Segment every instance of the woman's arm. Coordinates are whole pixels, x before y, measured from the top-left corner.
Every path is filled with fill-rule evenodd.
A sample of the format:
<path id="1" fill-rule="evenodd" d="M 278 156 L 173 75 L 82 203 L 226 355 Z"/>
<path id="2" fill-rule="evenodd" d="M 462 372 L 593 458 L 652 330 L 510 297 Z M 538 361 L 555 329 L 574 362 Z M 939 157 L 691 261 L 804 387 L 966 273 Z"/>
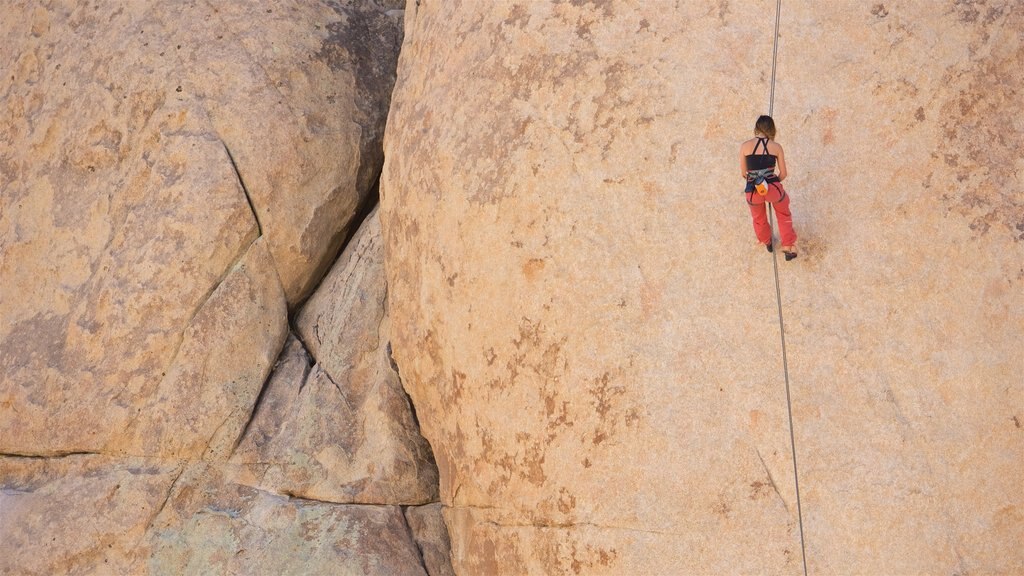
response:
<path id="1" fill-rule="evenodd" d="M 747 178 L 747 174 L 746 161 L 744 151 L 744 147 L 745 146 L 741 145 L 740 154 L 740 158 L 741 176 L 745 179 Z"/>
<path id="2" fill-rule="evenodd" d="M 784 155 L 784 152 L 781 146 L 782 145 L 778 145 L 777 163 L 778 169 L 778 178 L 780 181 L 784 180 L 787 176 L 787 168 Z"/>

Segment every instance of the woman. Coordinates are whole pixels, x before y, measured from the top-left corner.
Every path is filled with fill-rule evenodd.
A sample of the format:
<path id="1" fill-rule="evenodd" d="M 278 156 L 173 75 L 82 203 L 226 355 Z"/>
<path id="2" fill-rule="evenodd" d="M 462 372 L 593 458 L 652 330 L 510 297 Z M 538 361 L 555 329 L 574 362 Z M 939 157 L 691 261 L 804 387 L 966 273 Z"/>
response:
<path id="1" fill-rule="evenodd" d="M 789 261 L 797 257 L 796 244 L 797 237 L 793 227 L 792 216 L 789 206 L 789 198 L 781 183 L 787 176 L 787 172 L 783 148 L 775 141 L 776 129 L 773 119 L 769 116 L 761 115 L 755 123 L 755 137 L 742 143 L 740 153 L 741 173 L 747 182 L 745 193 L 752 217 L 755 233 L 759 242 L 767 246 L 768 253 L 773 251 L 772 232 L 766 211 L 766 203 L 771 203 L 774 208 L 780 232 L 782 248 L 786 260 Z"/>

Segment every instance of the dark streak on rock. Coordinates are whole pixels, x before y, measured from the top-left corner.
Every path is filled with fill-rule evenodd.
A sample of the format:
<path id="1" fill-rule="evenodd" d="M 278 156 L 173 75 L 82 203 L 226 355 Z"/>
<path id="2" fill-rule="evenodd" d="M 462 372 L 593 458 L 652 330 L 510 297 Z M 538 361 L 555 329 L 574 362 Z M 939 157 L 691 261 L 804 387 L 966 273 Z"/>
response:
<path id="1" fill-rule="evenodd" d="M 259 216 L 247 187 L 243 179 L 232 153 L 226 143 L 221 140 L 238 183 L 245 197 L 256 222 L 259 236 L 263 235 L 262 227 Z"/>
<path id="2" fill-rule="evenodd" d="M 184 473 L 187 467 L 186 465 L 183 465 L 171 482 L 167 492 L 167 494 L 161 504 L 151 518 L 144 533 L 148 533 L 157 519 L 164 509 L 171 498 L 176 484 Z"/>
<path id="3" fill-rule="evenodd" d="M 360 113 L 354 120 L 361 126 L 360 161 L 357 180 L 360 191 L 370 189 L 374 173 L 379 171 L 383 161 L 382 137 L 397 73 L 397 56 L 403 40 L 403 29 L 386 13 L 370 8 L 359 9 L 332 2 L 331 7 L 340 19 L 326 25 L 327 35 L 314 57 L 324 63 L 333 71 L 347 71 L 351 73 L 355 84 L 354 102 Z"/>
<path id="4" fill-rule="evenodd" d="M 0 457 L 5 458 L 30 459 L 36 459 L 40 460 L 55 459 L 86 455 L 100 455 L 104 453 L 97 451 L 53 451 L 55 452 L 35 453 L 0 452 Z"/>

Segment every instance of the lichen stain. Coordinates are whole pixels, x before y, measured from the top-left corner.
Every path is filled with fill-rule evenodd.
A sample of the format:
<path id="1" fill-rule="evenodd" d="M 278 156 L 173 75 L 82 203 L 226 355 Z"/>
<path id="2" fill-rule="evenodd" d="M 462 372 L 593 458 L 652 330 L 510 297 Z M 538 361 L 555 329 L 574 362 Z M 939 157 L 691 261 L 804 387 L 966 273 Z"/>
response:
<path id="1" fill-rule="evenodd" d="M 539 276 L 545 267 L 545 260 L 538 258 L 532 258 L 522 265 L 522 270 L 524 275 L 528 281 L 535 281 Z"/>
<path id="2" fill-rule="evenodd" d="M 538 540 L 536 555 L 545 569 L 546 574 L 593 574 L 600 568 L 612 568 L 618 557 L 616 549 L 583 542 L 581 536 L 572 525 L 556 528 L 557 532 L 545 528 Z M 604 569 L 600 573 L 607 573 Z"/>
<path id="3" fill-rule="evenodd" d="M 591 443 L 596 446 L 608 441 L 618 433 L 620 423 L 629 428 L 636 428 L 641 418 L 641 412 L 637 407 L 627 404 L 624 400 L 626 393 L 626 387 L 621 385 L 614 385 L 610 372 L 605 372 L 599 377 L 595 378 L 587 389 L 590 399 L 590 404 L 597 416 L 597 421 L 591 433 Z"/>
<path id="4" fill-rule="evenodd" d="M 27 370 L 38 372 L 48 368 L 54 369 L 62 367 L 67 343 L 67 334 L 69 319 L 67 315 L 58 316 L 50 312 L 41 312 L 32 317 L 14 324 L 0 346 L 0 365 L 8 375 L 16 371 Z"/>
<path id="5" fill-rule="evenodd" d="M 947 210 L 964 217 L 975 238 L 987 236 L 997 230 L 1007 232 L 1014 242 L 1024 242 L 1024 200 L 1012 183 L 1017 182 L 1016 166 L 1019 150 L 1024 148 L 1024 136 L 1014 128 L 1020 108 L 1012 103 L 1008 95 L 1024 90 L 1019 72 L 1019 62 L 1024 61 L 1024 44 L 1009 54 L 973 59 L 965 65 L 948 70 L 942 80 L 942 84 L 949 87 L 953 94 L 940 108 L 941 128 L 946 138 L 944 161 L 955 174 L 957 192 L 946 202 Z M 984 24 L 975 24 L 984 42 L 990 37 L 987 27 L 996 25 L 1011 30 L 1024 28 L 1024 16 L 1017 10 L 1008 14 L 990 12 L 985 15 Z M 975 23 L 980 16 L 979 5 L 962 3 L 956 6 L 962 21 Z"/>

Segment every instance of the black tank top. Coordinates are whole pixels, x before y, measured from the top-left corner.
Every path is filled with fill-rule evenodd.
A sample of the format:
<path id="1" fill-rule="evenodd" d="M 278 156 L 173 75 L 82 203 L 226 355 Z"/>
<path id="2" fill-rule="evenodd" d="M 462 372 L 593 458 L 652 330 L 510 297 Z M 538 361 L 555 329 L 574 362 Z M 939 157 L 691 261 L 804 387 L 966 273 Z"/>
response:
<path id="1" fill-rule="evenodd" d="M 758 138 L 753 149 L 751 154 L 745 157 L 746 161 L 747 170 L 750 171 L 762 170 L 775 167 L 776 163 L 777 157 L 768 153 L 767 143 L 769 138 Z M 763 146 L 764 152 L 761 154 L 757 154 L 758 146 Z"/>

